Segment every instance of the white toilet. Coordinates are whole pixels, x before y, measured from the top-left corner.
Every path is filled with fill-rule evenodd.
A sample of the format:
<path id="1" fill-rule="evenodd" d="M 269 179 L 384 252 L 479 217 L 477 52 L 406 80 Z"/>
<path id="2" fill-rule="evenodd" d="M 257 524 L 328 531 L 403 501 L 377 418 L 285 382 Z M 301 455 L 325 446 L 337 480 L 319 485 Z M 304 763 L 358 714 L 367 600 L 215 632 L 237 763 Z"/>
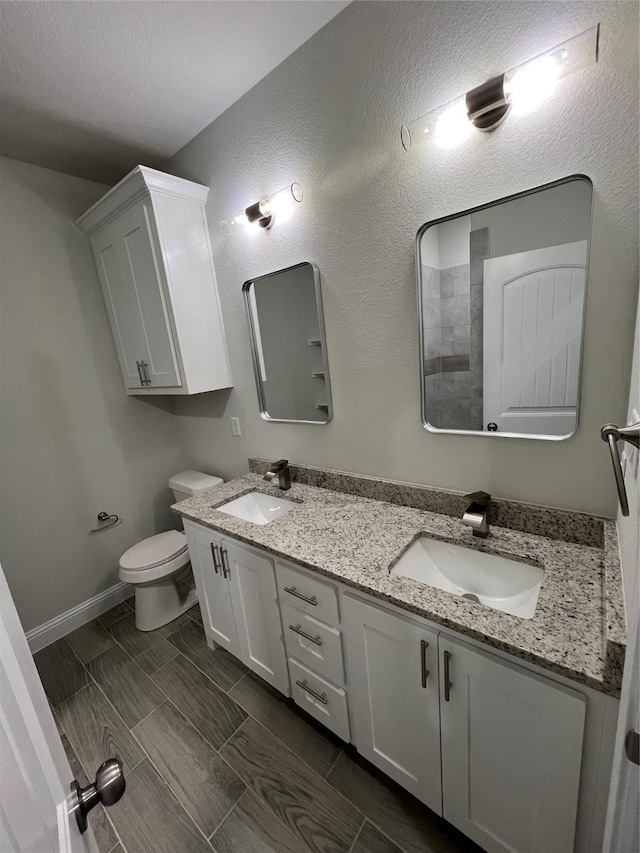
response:
<path id="1" fill-rule="evenodd" d="M 129 549 L 121 556 L 119 564 L 119 579 L 135 586 L 135 625 L 141 632 L 154 630 L 172 621 L 195 604 L 197 600 L 197 594 L 190 570 L 190 558 L 185 534 L 175 529 L 146 538 Z M 187 470 L 170 478 L 169 485 L 177 502 L 215 487 L 224 481 L 220 478 L 192 470 Z"/>

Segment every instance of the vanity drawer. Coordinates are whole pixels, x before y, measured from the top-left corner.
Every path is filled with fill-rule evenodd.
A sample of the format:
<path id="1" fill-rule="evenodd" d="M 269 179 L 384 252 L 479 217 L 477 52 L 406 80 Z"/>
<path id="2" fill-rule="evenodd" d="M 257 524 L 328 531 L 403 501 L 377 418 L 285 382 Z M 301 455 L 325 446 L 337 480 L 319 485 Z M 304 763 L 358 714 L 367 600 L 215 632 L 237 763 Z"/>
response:
<path id="1" fill-rule="evenodd" d="M 346 693 L 344 689 L 336 687 L 325 680 L 293 659 L 289 658 L 289 669 L 291 684 L 292 697 L 299 706 L 346 742 L 350 741 L 350 733 Z"/>
<path id="2" fill-rule="evenodd" d="M 317 620 L 309 613 L 305 613 L 282 602 L 281 607 L 282 621 L 287 654 L 294 657 L 318 673 L 339 685 L 344 684 L 344 670 L 341 637 L 340 631 Z"/>
<path id="3" fill-rule="evenodd" d="M 334 586 L 303 573 L 284 563 L 277 561 L 276 566 L 276 573 L 280 603 L 286 604 L 313 615 L 313 617 L 330 625 L 337 626 L 339 622 L 337 591 Z"/>

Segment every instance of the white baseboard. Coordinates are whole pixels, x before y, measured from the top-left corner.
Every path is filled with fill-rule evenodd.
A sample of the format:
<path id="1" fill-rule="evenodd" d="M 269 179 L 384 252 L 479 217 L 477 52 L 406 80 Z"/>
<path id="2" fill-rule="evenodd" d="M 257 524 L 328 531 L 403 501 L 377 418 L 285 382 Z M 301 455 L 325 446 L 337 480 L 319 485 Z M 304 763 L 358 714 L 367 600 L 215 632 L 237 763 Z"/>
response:
<path id="1" fill-rule="evenodd" d="M 29 631 L 26 635 L 31 652 L 34 653 L 42 649 L 110 609 L 130 596 L 132 592 L 132 586 L 126 582 L 121 582 L 87 600 L 43 624 Z"/>

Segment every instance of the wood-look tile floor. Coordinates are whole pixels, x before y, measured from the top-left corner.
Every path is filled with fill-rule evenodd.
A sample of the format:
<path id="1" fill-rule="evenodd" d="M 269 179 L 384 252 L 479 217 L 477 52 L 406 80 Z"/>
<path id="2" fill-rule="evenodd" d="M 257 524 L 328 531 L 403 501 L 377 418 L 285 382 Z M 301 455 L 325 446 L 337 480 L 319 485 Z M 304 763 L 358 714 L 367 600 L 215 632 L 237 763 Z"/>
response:
<path id="1" fill-rule="evenodd" d="M 396 785 L 223 650 L 207 646 L 198 607 L 156 632 L 137 632 L 131 607 L 126 602 L 34 655 L 74 774 L 85 785 L 105 758 L 118 754 L 125 767 L 127 790 L 121 802 L 107 810 L 97 807 L 89 818 L 101 853 L 378 853 L 478 853 L 481 849 Z"/>

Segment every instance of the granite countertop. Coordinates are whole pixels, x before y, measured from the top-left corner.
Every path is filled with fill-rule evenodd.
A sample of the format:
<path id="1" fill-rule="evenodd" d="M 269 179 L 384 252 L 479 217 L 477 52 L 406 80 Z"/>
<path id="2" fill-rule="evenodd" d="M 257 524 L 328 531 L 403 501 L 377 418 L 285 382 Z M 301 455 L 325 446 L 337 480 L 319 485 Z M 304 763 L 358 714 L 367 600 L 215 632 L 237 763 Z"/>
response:
<path id="1" fill-rule="evenodd" d="M 574 544 L 492 525 L 488 539 L 474 539 L 469 528 L 453 517 L 294 482 L 286 494 L 256 474 L 248 474 L 172 506 L 180 515 L 357 589 L 527 661 L 608 694 L 619 697 L 624 659 L 626 636 L 617 537 L 614 521 L 605 521 L 604 548 Z M 403 577 L 390 575 L 390 567 L 420 533 L 475 549 L 538 565 L 545 570 L 534 618 L 525 620 Z M 294 510 L 264 526 L 257 525 L 218 511 L 215 507 L 254 490 L 300 503 Z"/>

